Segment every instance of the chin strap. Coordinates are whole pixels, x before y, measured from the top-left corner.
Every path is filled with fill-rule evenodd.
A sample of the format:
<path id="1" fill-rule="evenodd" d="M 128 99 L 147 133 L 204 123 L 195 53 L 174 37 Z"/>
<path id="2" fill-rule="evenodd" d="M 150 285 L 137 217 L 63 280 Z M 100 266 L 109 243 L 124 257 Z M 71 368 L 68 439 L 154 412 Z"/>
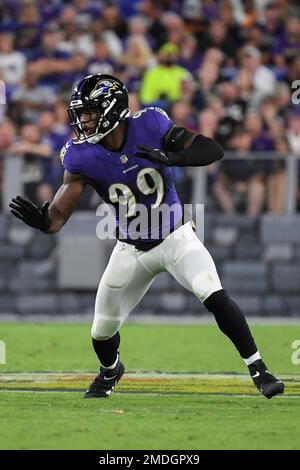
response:
<path id="1" fill-rule="evenodd" d="M 95 144 L 96 144 L 100 141 L 107 135 L 111 132 L 118 126 L 120 121 L 117 121 L 113 127 L 105 133 L 99 133 L 89 138 L 88 138 L 84 140 L 90 143 Z"/>
<path id="2" fill-rule="evenodd" d="M 120 121 L 122 121 L 129 117 L 130 115 L 130 111 L 127 107 L 120 115 L 120 118 L 111 129 L 104 133 L 99 133 L 92 136 L 84 140 L 85 141 L 90 142 L 88 143 L 96 144 L 111 132 L 119 125 Z"/>

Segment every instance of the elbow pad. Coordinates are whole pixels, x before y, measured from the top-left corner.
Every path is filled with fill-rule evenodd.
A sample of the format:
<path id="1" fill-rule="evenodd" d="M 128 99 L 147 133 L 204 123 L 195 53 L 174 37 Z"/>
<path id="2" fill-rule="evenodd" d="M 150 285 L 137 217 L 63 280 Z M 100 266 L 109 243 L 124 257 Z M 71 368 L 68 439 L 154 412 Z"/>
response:
<path id="1" fill-rule="evenodd" d="M 172 165 L 177 166 L 205 166 L 219 160 L 223 157 L 224 153 L 222 147 L 216 142 L 212 139 L 201 135 L 196 135 L 192 143 L 188 148 L 172 153 Z"/>
<path id="2" fill-rule="evenodd" d="M 181 127 L 173 126 L 167 135 L 167 141 L 164 149 L 170 152 L 175 152 L 184 149 L 186 142 L 195 134 L 183 127 Z"/>

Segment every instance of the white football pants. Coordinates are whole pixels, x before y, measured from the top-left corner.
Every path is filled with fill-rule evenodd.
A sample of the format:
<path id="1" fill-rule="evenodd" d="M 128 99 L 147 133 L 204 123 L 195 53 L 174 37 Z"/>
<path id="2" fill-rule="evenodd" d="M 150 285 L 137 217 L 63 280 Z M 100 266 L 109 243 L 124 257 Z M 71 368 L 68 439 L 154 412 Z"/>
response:
<path id="1" fill-rule="evenodd" d="M 137 249 L 132 245 L 124 242 L 118 241 L 113 251 L 108 264 L 99 284 L 96 298 L 94 319 L 92 327 L 92 338 L 100 340 L 109 339 L 119 330 L 129 314 L 143 297 L 158 274 L 165 271 L 169 272 L 180 284 L 193 293 L 203 302 L 213 293 L 222 288 L 213 259 L 193 230 L 190 221 L 173 232 L 158 245 L 148 251 L 142 251 Z"/>

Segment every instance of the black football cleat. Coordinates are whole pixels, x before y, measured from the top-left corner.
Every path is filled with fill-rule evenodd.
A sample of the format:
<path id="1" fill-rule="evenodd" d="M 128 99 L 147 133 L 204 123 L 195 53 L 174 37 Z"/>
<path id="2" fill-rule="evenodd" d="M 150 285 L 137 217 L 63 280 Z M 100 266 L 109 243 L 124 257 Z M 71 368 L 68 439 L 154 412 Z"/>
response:
<path id="1" fill-rule="evenodd" d="M 121 378 L 125 371 L 124 364 L 120 361 L 119 361 L 114 369 L 106 369 L 101 366 L 99 373 L 91 384 L 88 389 L 84 394 L 84 398 L 108 398 L 111 393 Z"/>
<path id="2" fill-rule="evenodd" d="M 269 399 L 278 394 L 283 394 L 285 386 L 283 382 L 271 374 L 269 372 L 266 366 L 263 361 L 260 359 L 253 363 L 248 366 L 252 380 L 253 380 L 254 384 L 258 389 L 265 397 Z"/>

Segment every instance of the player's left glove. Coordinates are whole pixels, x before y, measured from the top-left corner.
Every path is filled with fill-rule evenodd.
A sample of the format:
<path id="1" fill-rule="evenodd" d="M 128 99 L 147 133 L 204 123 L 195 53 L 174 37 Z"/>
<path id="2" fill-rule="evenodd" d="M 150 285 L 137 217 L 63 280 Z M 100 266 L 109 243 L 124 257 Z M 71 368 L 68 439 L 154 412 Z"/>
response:
<path id="1" fill-rule="evenodd" d="M 15 197 L 9 205 L 9 206 L 13 215 L 21 220 L 28 225 L 34 228 L 40 229 L 42 231 L 46 231 L 50 227 L 51 221 L 48 212 L 49 202 L 46 200 L 40 208 L 29 200 L 20 196 Z"/>
<path id="2" fill-rule="evenodd" d="M 138 152 L 134 152 L 136 156 L 142 158 L 147 159 L 154 162 L 159 164 L 163 164 L 169 166 L 174 164 L 175 163 L 175 154 L 171 152 L 163 151 L 160 149 L 148 147 L 148 146 L 139 145 L 137 147 L 142 151 Z"/>

